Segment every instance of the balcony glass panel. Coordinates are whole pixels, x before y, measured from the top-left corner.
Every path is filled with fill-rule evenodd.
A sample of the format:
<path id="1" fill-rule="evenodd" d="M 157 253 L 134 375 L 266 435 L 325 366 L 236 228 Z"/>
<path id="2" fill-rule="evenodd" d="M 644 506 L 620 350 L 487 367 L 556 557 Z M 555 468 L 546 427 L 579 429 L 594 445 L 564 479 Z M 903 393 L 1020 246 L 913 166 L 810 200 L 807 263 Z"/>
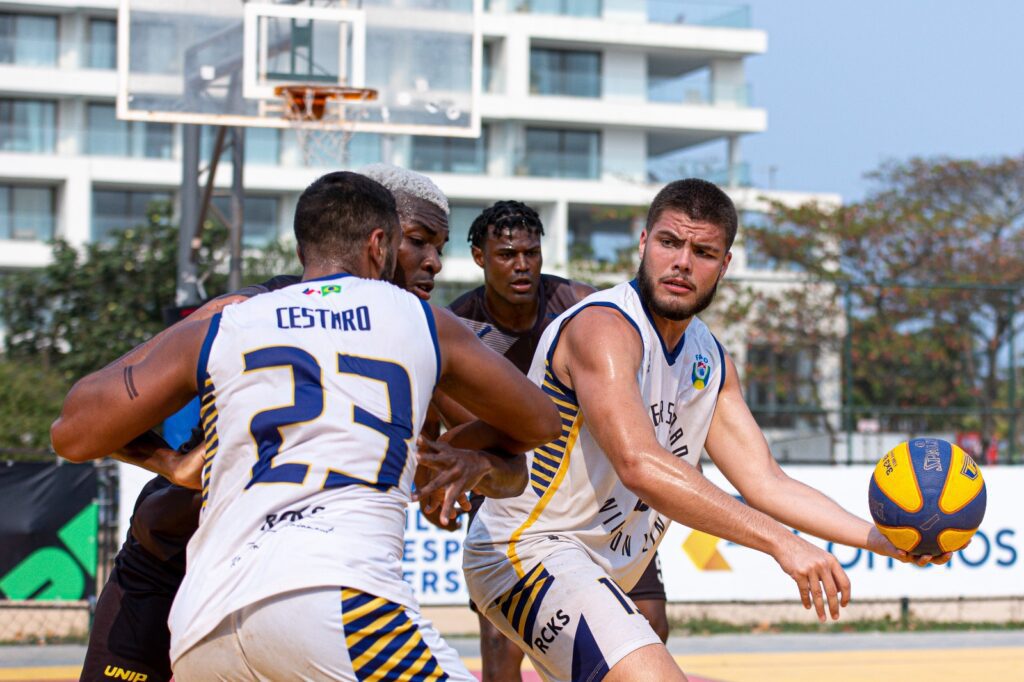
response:
<path id="1" fill-rule="evenodd" d="M 91 19 L 89 25 L 89 40 L 87 64 L 88 68 L 111 70 L 116 68 L 116 21 L 104 19 Z"/>
<path id="2" fill-rule="evenodd" d="M 456 173 L 483 174 L 486 170 L 486 147 L 487 131 L 485 125 L 479 138 L 465 138 L 422 136 L 412 137 L 411 167 L 418 171 Z"/>
<path id="3" fill-rule="evenodd" d="M 55 148 L 56 128 L 56 110 L 55 103 L 50 101 L 28 100 L 0 99 L 0 151 L 39 153 L 53 153 Z"/>
<path id="4" fill-rule="evenodd" d="M 151 206 L 155 203 L 168 202 L 172 201 L 172 195 L 168 192 L 94 190 L 92 196 L 92 239 L 96 241 L 106 241 L 112 239 L 112 232 L 138 227 L 147 223 L 147 216 Z"/>
<path id="5" fill-rule="evenodd" d="M 57 18 L 53 16 L 22 14 L 5 14 L 0 14 L 0 63 L 13 64 L 28 66 L 55 66 L 57 62 L 58 48 L 58 32 Z"/>
<path id="6" fill-rule="evenodd" d="M 172 157 L 173 144 L 173 125 L 163 123 L 131 122 L 117 119 L 114 105 L 93 103 L 88 105 L 88 131 L 86 151 L 91 155 L 118 156 L 140 158 L 168 159 Z"/>
<path id="7" fill-rule="evenodd" d="M 41 187 L 0 185 L 0 239 L 46 241 L 53 238 L 55 229 L 55 193 L 53 188 Z"/>
<path id="8" fill-rule="evenodd" d="M 689 25 L 729 28 L 751 28 L 750 6 L 741 4 L 710 2 L 696 2 L 688 0 L 647 0 L 648 21 L 655 23 Z"/>
<path id="9" fill-rule="evenodd" d="M 532 48 L 531 53 L 531 67 L 530 74 L 531 94 L 555 95 L 597 98 L 601 96 L 601 54 L 596 52 L 559 50 Z"/>
<path id="10" fill-rule="evenodd" d="M 511 12 L 549 14 L 579 17 L 602 17 L 602 0 L 505 0 L 505 10 Z M 499 3 L 492 1 L 486 4 L 489 11 Z"/>
<path id="11" fill-rule="evenodd" d="M 517 169 L 520 173 L 533 176 L 594 179 L 600 176 L 600 133 L 595 131 L 580 131 L 528 128 L 526 132 L 526 150 L 524 162 Z"/>

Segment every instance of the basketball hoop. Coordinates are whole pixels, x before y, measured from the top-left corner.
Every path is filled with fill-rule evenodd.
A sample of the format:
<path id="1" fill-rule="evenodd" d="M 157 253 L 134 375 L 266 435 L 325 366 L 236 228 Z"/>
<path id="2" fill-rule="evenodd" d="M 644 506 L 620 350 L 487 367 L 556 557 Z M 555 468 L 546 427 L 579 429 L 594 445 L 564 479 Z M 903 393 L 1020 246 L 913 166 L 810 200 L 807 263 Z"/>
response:
<path id="1" fill-rule="evenodd" d="M 348 145 L 355 132 L 356 123 L 367 115 L 367 109 L 358 105 L 378 99 L 378 90 L 371 88 L 296 84 L 276 86 L 274 92 L 284 103 L 282 114 L 285 119 L 295 122 L 294 128 L 306 166 L 332 166 L 348 164 Z"/>

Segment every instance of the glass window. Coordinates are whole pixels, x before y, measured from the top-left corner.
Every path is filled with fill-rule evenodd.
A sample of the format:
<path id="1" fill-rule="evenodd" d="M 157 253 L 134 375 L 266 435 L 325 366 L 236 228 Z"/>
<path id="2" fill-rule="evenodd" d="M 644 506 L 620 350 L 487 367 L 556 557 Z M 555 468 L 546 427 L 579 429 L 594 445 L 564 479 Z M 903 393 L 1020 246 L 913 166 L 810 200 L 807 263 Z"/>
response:
<path id="1" fill-rule="evenodd" d="M 0 150 L 5 151 L 40 153 L 53 153 L 55 146 L 56 107 L 53 101 L 0 99 Z"/>
<path id="2" fill-rule="evenodd" d="M 446 245 L 444 251 L 445 258 L 467 258 L 471 256 L 471 246 L 467 240 L 470 226 L 487 206 L 486 204 L 458 204 L 454 203 L 450 205 L 449 224 L 449 241 Z"/>
<path id="3" fill-rule="evenodd" d="M 181 71 L 181 59 L 185 49 L 179 50 L 177 25 L 169 22 L 158 23 L 154 21 L 140 24 L 132 29 L 133 34 L 130 59 L 133 66 L 133 71 L 138 73 L 175 74 Z"/>
<path id="4" fill-rule="evenodd" d="M 89 68 L 110 70 L 116 68 L 116 39 L 117 25 L 115 20 L 103 19 L 91 19 L 89 23 L 89 44 L 87 65 Z"/>
<path id="5" fill-rule="evenodd" d="M 0 63 L 4 63 L 31 66 L 54 66 L 57 62 L 58 44 L 57 37 L 58 25 L 56 16 L 21 14 L 14 14 L 2 13 L 0 17 Z"/>
<path id="6" fill-rule="evenodd" d="M 167 192 L 94 190 L 92 196 L 92 240 L 103 241 L 111 239 L 113 232 L 145 225 L 150 207 L 155 203 L 172 201 L 172 194 Z"/>
<path id="7" fill-rule="evenodd" d="M 747 350 L 747 362 L 745 370 L 747 387 L 746 394 L 748 403 L 757 421 L 764 428 L 792 428 L 802 421 L 799 407 L 805 408 L 807 414 L 814 414 L 814 355 L 809 349 L 778 349 L 765 345 L 750 345 Z"/>
<path id="8" fill-rule="evenodd" d="M 257 248 L 264 247 L 279 238 L 279 209 L 280 201 L 277 197 L 257 196 L 246 195 L 244 199 L 243 208 L 243 246 L 249 248 Z M 230 219 L 231 213 L 231 198 L 227 196 L 218 196 L 213 198 L 213 203 L 225 217 Z"/>
<path id="9" fill-rule="evenodd" d="M 417 171 L 459 173 L 472 173 L 481 174 L 486 172 L 486 151 L 487 127 L 483 125 L 480 138 L 466 138 L 423 136 L 413 136 L 412 141 L 411 167 Z"/>
<path id="10" fill-rule="evenodd" d="M 531 93 L 545 95 L 558 95 L 596 98 L 601 96 L 601 54 L 597 52 L 560 50 L 532 48 L 530 73 Z"/>
<path id="11" fill-rule="evenodd" d="M 87 112 L 88 122 L 87 153 L 93 155 L 122 156 L 141 158 L 169 159 L 172 155 L 173 143 L 173 125 L 164 123 L 130 122 L 117 119 L 115 106 L 111 104 L 90 103 Z"/>
<path id="12" fill-rule="evenodd" d="M 599 159 L 600 133 L 596 131 L 576 131 L 534 128 L 526 128 L 526 149 L 525 162 L 519 171 L 532 176 L 594 179 L 599 177 Z"/>
<path id="13" fill-rule="evenodd" d="M 55 230 L 55 192 L 53 188 L 43 187 L 0 185 L 0 239 L 48 241 L 53 238 Z"/>
<path id="14" fill-rule="evenodd" d="M 543 14 L 554 14 L 581 17 L 600 17 L 602 12 L 602 0 L 518 0 L 510 1 L 510 6 L 527 9 L 531 12 Z"/>
<path id="15" fill-rule="evenodd" d="M 244 159 L 246 164 L 269 165 L 275 165 L 279 164 L 281 131 L 279 129 L 250 127 L 245 129 L 244 143 L 245 151 Z M 200 138 L 200 153 L 202 162 L 206 163 L 212 158 L 218 130 L 217 126 L 202 126 Z M 231 136 L 226 133 L 225 137 L 223 154 L 220 162 L 229 164 L 231 160 L 230 144 Z"/>

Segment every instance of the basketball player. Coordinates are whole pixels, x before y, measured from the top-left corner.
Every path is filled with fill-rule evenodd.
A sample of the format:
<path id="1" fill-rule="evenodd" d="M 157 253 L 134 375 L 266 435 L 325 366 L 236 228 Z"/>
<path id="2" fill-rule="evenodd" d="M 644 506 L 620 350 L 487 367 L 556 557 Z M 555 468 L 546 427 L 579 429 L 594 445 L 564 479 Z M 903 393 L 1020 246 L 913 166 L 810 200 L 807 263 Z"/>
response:
<path id="1" fill-rule="evenodd" d="M 185 547 L 198 525 L 200 496 L 197 492 L 170 482 L 185 483 L 199 477 L 197 466 L 203 459 L 183 457 L 152 432 L 141 437 L 116 454 L 117 458 L 161 474 L 143 488 L 136 503 L 129 531 L 97 603 L 81 678 L 82 682 L 99 682 L 108 668 L 117 668 L 147 676 L 151 682 L 167 682 L 171 677 L 167 616 L 185 571 Z M 399 167 L 378 164 L 361 169 L 360 173 L 378 180 L 394 194 L 403 235 L 394 280 L 419 297 L 428 301 L 448 237 L 448 200 L 428 177 Z M 524 477 L 507 462 L 486 453 L 470 453 L 441 444 L 420 450 L 421 462 L 442 461 L 475 473 L 485 464 L 507 471 L 491 477 L 491 486 L 508 486 L 495 491 L 498 496 L 522 489 Z M 206 319 L 226 306 L 300 281 L 298 276 L 282 275 L 207 303 L 189 319 Z M 118 361 L 138 361 L 159 341 L 159 336 Z M 202 431 L 197 429 L 197 439 L 181 447 L 183 453 L 202 443 Z M 448 477 L 457 485 L 464 483 L 465 473 Z"/>
<path id="2" fill-rule="evenodd" d="M 738 220 L 731 200 L 716 186 L 698 179 L 670 183 L 654 199 L 640 243 L 641 266 L 636 280 L 592 295 L 556 319 L 544 333 L 528 374 L 560 409 L 563 427 L 560 438 L 530 453 L 530 485 L 519 498 L 485 500 L 469 532 L 463 559 L 470 595 L 493 623 L 522 648 L 546 680 L 685 680 L 671 656 L 623 590 L 632 589 L 672 520 L 769 554 L 796 583 L 803 605 L 835 619 L 850 597 L 850 582 L 835 558 L 789 531 L 785 524 L 822 538 L 909 561 L 869 523 L 850 514 L 821 493 L 787 477 L 776 464 L 742 396 L 734 364 L 697 314 L 709 304 L 729 263 Z M 708 482 L 694 467 L 703 448 L 746 500 L 748 507 Z"/>
<path id="3" fill-rule="evenodd" d="M 387 283 L 370 281 L 392 275 L 401 234 L 392 195 L 383 186 L 361 175 L 339 171 L 318 179 L 300 197 L 294 222 L 304 281 L 225 309 L 213 318 L 176 325 L 142 362 L 101 370 L 77 382 L 52 430 L 55 451 L 75 462 L 98 458 L 140 434 L 139 424 L 156 424 L 200 392 L 206 447 L 200 527 L 189 544 L 188 570 L 171 612 L 171 657 L 176 679 L 364 679 L 369 675 L 403 674 L 415 680 L 473 679 L 429 624 L 423 621 L 401 568 L 404 523 L 415 463 L 407 448 L 416 438 L 436 384 L 482 418 L 462 431 L 473 439 L 517 451 L 536 446 L 559 432 L 557 413 L 516 369 L 484 346 L 454 317 Z M 68 438 L 82 421 L 93 425 L 85 437 Z"/>
<path id="4" fill-rule="evenodd" d="M 482 212 L 471 225 L 468 236 L 474 260 L 483 270 L 484 284 L 456 299 L 448 308 L 469 325 L 484 343 L 510 360 L 525 374 L 528 370 L 542 333 L 557 316 L 595 291 L 592 286 L 541 273 L 543 224 L 535 210 L 519 201 L 499 201 Z M 519 682 L 523 651 L 508 639 L 471 604 L 480 619 L 482 673 L 485 682 Z M 662 639 L 667 641 L 668 631 L 664 590 L 656 559 L 649 566 L 630 595 Z M 436 401 L 445 413 L 446 421 L 458 423 L 471 418 L 439 396 Z M 484 500 L 482 495 L 473 495 L 470 522 Z"/>

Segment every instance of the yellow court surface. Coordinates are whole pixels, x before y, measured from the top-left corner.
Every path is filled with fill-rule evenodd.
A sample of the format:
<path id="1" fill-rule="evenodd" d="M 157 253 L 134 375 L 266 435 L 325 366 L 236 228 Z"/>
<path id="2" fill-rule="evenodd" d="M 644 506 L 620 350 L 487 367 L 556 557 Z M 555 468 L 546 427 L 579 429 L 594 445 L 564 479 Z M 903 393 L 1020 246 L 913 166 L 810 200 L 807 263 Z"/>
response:
<path id="1" fill-rule="evenodd" d="M 676 660 L 687 674 L 716 682 L 875 682 L 885 680 L 946 680 L 968 682 L 1001 682 L 1024 681 L 1024 648 L 1016 647 L 989 648 L 858 650 L 834 652 L 736 653 L 676 656 Z"/>

